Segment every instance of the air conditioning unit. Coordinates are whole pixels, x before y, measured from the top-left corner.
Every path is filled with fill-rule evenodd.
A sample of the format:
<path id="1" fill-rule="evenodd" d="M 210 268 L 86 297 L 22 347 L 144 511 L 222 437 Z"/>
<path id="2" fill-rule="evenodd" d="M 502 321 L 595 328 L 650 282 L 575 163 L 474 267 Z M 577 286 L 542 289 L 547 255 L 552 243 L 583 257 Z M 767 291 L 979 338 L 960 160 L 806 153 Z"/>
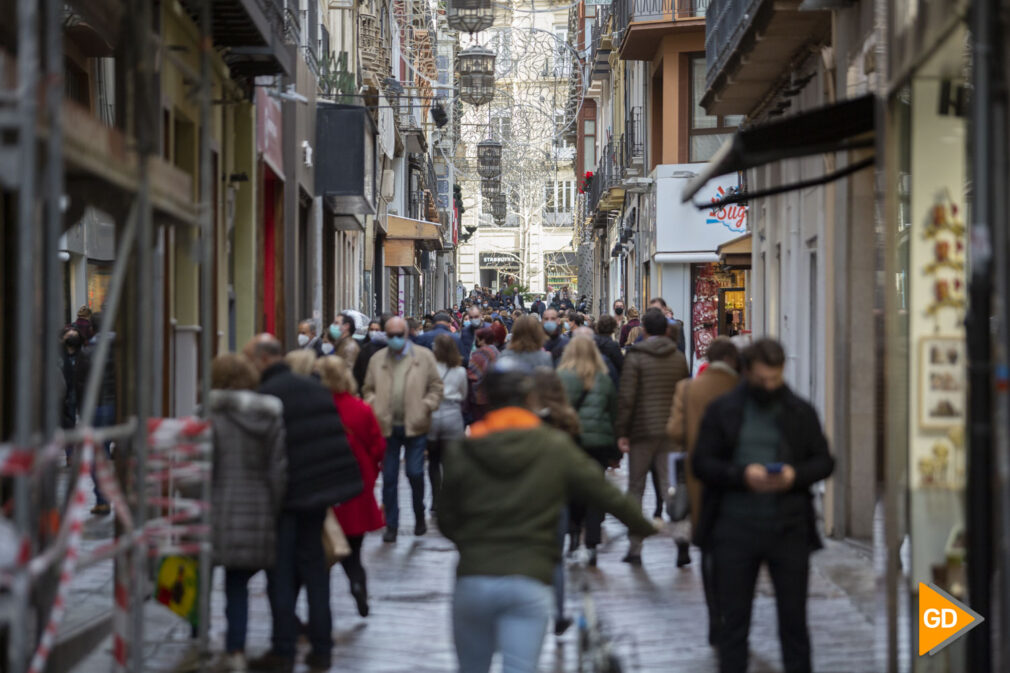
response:
<path id="1" fill-rule="evenodd" d="M 384 169 L 382 175 L 380 189 L 380 195 L 382 199 L 388 202 L 392 201 L 395 193 L 395 171 L 391 169 Z"/>

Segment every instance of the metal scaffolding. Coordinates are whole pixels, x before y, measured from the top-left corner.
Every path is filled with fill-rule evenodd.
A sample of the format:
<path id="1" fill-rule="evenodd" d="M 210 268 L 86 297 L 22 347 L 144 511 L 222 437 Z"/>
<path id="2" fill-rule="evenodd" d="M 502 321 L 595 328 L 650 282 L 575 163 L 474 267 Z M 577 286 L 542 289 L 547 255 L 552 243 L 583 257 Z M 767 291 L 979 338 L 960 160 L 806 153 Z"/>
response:
<path id="1" fill-rule="evenodd" d="M 0 68 L 0 191 L 17 204 L 16 227 L 7 227 L 16 241 L 17 266 L 13 353 L 14 372 L 13 429 L 10 444 L 0 444 L 0 472 L 21 546 L 17 565 L 10 571 L 0 570 L 0 619 L 7 630 L 7 670 L 18 673 L 60 669 L 47 660 L 56 647 L 64 648 L 59 661 L 68 669 L 101 643 L 111 624 L 117 670 L 144 670 L 144 607 L 151 595 L 151 553 L 157 551 L 155 537 L 175 543 L 187 536 L 177 524 L 206 523 L 206 507 L 192 517 L 165 498 L 149 498 L 149 485 L 160 477 L 149 473 L 149 417 L 153 415 L 153 323 L 155 222 L 153 217 L 150 160 L 159 151 L 161 117 L 157 101 L 155 55 L 162 46 L 153 33 L 152 0 L 110 0 L 104 4 L 122 13 L 121 42 L 125 79 L 123 128 L 136 155 L 136 177 L 127 216 L 121 229 L 101 324 L 87 377 L 77 429 L 66 431 L 59 428 L 60 342 L 62 291 L 59 244 L 68 222 L 65 192 L 63 0 L 17 0 L 16 82 L 7 82 Z M 211 55 L 211 0 L 203 0 L 201 10 L 200 70 L 195 89 L 200 111 L 200 298 L 202 398 L 207 400 L 212 342 L 212 280 Z M 86 630 L 77 641 L 57 642 L 67 588 L 74 571 L 109 558 L 115 558 L 113 609 L 103 628 Z M 94 428 L 102 380 L 117 324 L 129 337 L 129 385 L 122 386 L 129 413 L 118 426 Z M 92 467 L 116 507 L 115 541 L 83 556 L 76 548 L 84 525 L 82 483 Z M 207 661 L 211 564 L 209 541 L 184 547 L 200 558 L 199 661 Z M 75 447 L 65 495 L 55 488 L 65 447 Z M 209 497 L 209 455 L 198 475 L 203 501 Z M 109 439 L 118 441 L 115 465 L 97 447 Z M 59 530 L 47 532 L 41 523 L 46 514 L 58 512 Z M 171 464 L 172 457 L 152 452 L 152 464 Z M 188 429 L 187 443 L 207 428 L 198 424 Z"/>

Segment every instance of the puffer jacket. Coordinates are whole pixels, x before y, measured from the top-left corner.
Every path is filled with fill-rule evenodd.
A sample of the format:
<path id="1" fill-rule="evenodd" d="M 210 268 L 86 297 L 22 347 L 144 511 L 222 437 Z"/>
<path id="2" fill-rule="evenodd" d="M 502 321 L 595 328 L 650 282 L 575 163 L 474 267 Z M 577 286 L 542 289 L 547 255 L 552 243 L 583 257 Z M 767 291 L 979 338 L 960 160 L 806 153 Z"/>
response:
<path id="1" fill-rule="evenodd" d="M 618 410 L 615 431 L 618 437 L 628 437 L 632 442 L 646 440 L 665 439 L 667 422 L 669 418 L 676 386 L 679 381 L 690 376 L 685 355 L 678 350 L 674 342 L 665 336 L 656 336 L 629 347 L 623 367 L 618 396 Z"/>
<path id="2" fill-rule="evenodd" d="M 282 403 L 278 398 L 248 391 L 212 390 L 210 397 L 210 413 L 214 442 L 211 507 L 215 562 L 229 568 L 262 569 L 271 568 L 275 560 L 276 521 L 285 493 L 287 465 Z"/>
<path id="3" fill-rule="evenodd" d="M 284 405 L 283 413 L 288 464 L 287 489 L 283 509 L 295 511 L 321 510 L 346 501 L 361 493 L 363 487 L 358 463 L 349 445 L 342 422 L 334 403 L 332 393 L 316 380 L 294 374 L 285 363 L 280 362 L 269 367 L 263 372 L 258 392 L 278 397 Z"/>
<path id="4" fill-rule="evenodd" d="M 617 412 L 617 392 L 609 376 L 601 372 L 597 374 L 593 387 L 586 394 L 583 380 L 572 370 L 560 370 L 558 374 L 565 388 L 569 402 L 578 412 L 581 430 L 579 444 L 591 455 L 605 457 L 609 455 L 617 444 L 614 432 L 614 423 Z"/>

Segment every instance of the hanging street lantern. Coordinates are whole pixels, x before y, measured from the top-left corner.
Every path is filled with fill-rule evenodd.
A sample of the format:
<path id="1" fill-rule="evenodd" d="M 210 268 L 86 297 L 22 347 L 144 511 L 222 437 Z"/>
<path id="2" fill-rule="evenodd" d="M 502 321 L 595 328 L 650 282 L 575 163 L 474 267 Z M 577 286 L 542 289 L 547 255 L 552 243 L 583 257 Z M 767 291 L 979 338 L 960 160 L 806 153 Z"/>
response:
<path id="1" fill-rule="evenodd" d="M 489 138 L 480 142 L 477 146 L 477 151 L 478 173 L 483 178 L 493 178 L 501 175 L 502 146 L 501 143 Z"/>
<path id="2" fill-rule="evenodd" d="M 450 29 L 471 34 L 489 29 L 494 23 L 494 9 L 492 0 L 449 0 L 446 7 L 446 18 Z"/>
<path id="3" fill-rule="evenodd" d="M 499 225 L 503 224 L 507 215 L 507 198 L 504 192 L 500 191 L 491 198 L 492 217 Z"/>
<path id="4" fill-rule="evenodd" d="M 476 106 L 489 103 L 493 98 L 495 91 L 494 69 L 495 65 L 495 53 L 487 48 L 475 45 L 461 52 L 458 57 L 458 67 L 460 86 L 460 96 L 462 100 Z"/>
<path id="5" fill-rule="evenodd" d="M 485 199 L 489 199 L 497 194 L 501 193 L 501 183 L 500 174 L 492 178 L 482 178 L 481 183 L 481 191 L 482 195 Z"/>

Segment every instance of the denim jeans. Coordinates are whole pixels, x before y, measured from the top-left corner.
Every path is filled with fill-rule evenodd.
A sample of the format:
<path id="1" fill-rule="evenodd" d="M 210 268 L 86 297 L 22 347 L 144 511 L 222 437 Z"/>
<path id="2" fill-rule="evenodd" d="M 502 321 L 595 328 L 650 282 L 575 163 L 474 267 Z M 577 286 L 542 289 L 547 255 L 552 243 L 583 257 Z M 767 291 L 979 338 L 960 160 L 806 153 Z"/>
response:
<path id="1" fill-rule="evenodd" d="M 330 606 L 330 575 L 322 545 L 322 531 L 326 509 L 309 511 L 283 511 L 278 522 L 276 562 L 274 568 L 268 572 L 268 590 L 273 618 L 272 653 L 293 660 L 296 651 L 297 625 L 295 610 L 298 592 L 301 585 L 306 587 L 309 609 L 308 637 L 314 654 L 329 660 L 332 649 L 332 618 Z"/>
<path id="2" fill-rule="evenodd" d="M 411 486 L 414 512 L 417 521 L 424 521 L 424 455 L 426 444 L 426 436 L 406 437 L 403 426 L 394 426 L 391 436 L 387 438 L 387 443 L 383 466 L 383 499 L 387 528 L 397 529 L 399 521 L 398 484 L 400 466 L 401 446 L 404 450 L 406 476 Z"/>
<path id="3" fill-rule="evenodd" d="M 499 650 L 502 654 L 502 673 L 536 673 L 552 607 L 552 594 L 551 587 L 529 577 L 514 575 L 510 576 L 465 576 L 457 579 L 453 607 L 454 636 L 460 673 L 488 673 L 494 653 Z"/>
<path id="4" fill-rule="evenodd" d="M 227 622 L 226 639 L 226 653 L 243 652 L 245 648 L 248 620 L 248 582 L 257 571 L 248 569 L 241 569 L 225 568 L 225 587 L 226 601 L 225 614 Z"/>
<path id="5" fill-rule="evenodd" d="M 111 426 L 115 424 L 115 405 L 98 405 L 95 410 L 93 427 L 98 428 Z M 104 497 L 100 490 L 95 465 L 93 462 L 91 470 L 91 476 L 94 483 L 94 492 L 96 500 L 96 505 L 104 505 L 108 504 L 108 500 Z M 103 445 L 106 457 L 111 458 L 111 442 L 107 441 Z"/>

